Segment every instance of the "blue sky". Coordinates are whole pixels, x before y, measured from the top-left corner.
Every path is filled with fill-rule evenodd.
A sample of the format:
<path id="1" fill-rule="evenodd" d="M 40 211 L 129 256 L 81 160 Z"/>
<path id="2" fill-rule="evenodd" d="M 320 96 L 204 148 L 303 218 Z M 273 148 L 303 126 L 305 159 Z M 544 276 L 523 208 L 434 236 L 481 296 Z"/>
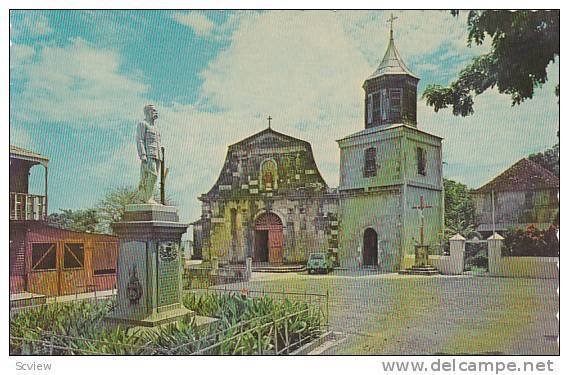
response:
<path id="1" fill-rule="evenodd" d="M 50 212 L 63 208 L 79 209 L 93 206 L 109 189 L 138 183 L 138 164 L 133 137 L 137 122 L 143 118 L 142 109 L 145 103 L 156 103 L 170 170 L 167 192 L 179 203 L 183 220 L 194 220 L 200 215 L 199 194 L 207 191 L 215 181 L 223 163 L 227 145 L 265 128 L 268 113 L 273 117 L 274 129 L 311 142 L 319 168 L 330 186 L 338 186 L 339 151 L 335 140 L 363 128 L 363 82 L 382 58 L 388 41 L 387 11 L 267 11 L 11 11 L 11 80 L 10 143 L 35 150 L 50 157 Z M 435 113 L 420 100 L 418 104 L 418 127 L 443 137 L 444 176 L 478 187 L 527 154 L 545 149 L 557 142 L 559 111 L 553 88 L 559 81 L 558 63 L 549 66 L 550 81 L 536 92 L 535 98 L 513 108 L 508 97 L 491 90 L 476 98 L 475 115 L 467 118 L 454 117 L 448 110 Z M 395 43 L 410 69 L 421 78 L 419 93 L 430 83 L 447 84 L 472 57 L 485 51 L 487 46 L 467 48 L 465 15 L 455 18 L 447 12 L 398 11 L 395 26 Z M 33 188 L 41 192 L 41 169 L 32 170 Z"/>

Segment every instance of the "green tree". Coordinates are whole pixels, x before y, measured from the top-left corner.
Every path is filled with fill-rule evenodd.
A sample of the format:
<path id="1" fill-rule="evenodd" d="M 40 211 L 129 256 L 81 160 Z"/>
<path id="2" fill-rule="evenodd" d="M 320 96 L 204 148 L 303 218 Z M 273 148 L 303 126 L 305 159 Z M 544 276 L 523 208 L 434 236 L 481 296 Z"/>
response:
<path id="1" fill-rule="evenodd" d="M 130 187 L 124 186 L 108 191 L 106 194 L 96 205 L 96 209 L 101 219 L 101 228 L 104 233 L 112 233 L 111 224 L 122 220 L 125 210 L 126 205 L 130 204 L 139 203 L 137 196 L 137 189 Z"/>
<path id="2" fill-rule="evenodd" d="M 552 11 L 542 10 L 537 11 L 477 10 L 468 12 L 468 31 L 467 46 L 482 45 L 488 36 L 491 40 L 491 48 L 490 52 L 474 58 L 471 63 L 460 72 L 457 79 L 445 87 L 440 85 L 429 85 L 422 95 L 428 105 L 433 107 L 435 111 L 452 106 L 454 116 L 467 116 L 474 113 L 474 104 L 473 95 L 478 95 L 495 86 L 500 93 L 510 94 L 513 106 L 533 97 L 535 87 L 541 87 L 547 80 L 546 67 L 559 56 L 560 42 L 560 13 L 557 9 Z M 554 91 L 559 96 L 559 84 Z"/>
<path id="3" fill-rule="evenodd" d="M 137 196 L 137 188 L 126 186 L 122 186 L 108 191 L 104 197 L 98 202 L 95 208 L 99 215 L 100 219 L 100 230 L 104 233 L 112 233 L 111 224 L 119 221 L 123 219 L 126 206 L 132 204 L 141 203 L 140 199 Z M 167 195 L 165 201 L 165 205 L 176 205 L 173 199 Z M 158 201 L 158 195 L 154 198 Z"/>
<path id="4" fill-rule="evenodd" d="M 447 241 L 450 236 L 459 233 L 467 238 L 474 230 L 474 204 L 470 193 L 470 189 L 464 184 L 448 179 L 444 179 L 445 218 L 445 238 Z"/>
<path id="5" fill-rule="evenodd" d="M 53 213 L 48 216 L 48 222 L 60 228 L 78 231 L 93 232 L 99 231 L 100 219 L 97 209 L 92 209 L 78 210 L 74 211 L 69 209 L 60 209 L 61 213 Z"/>
<path id="6" fill-rule="evenodd" d="M 528 158 L 533 161 L 540 165 L 554 174 L 558 177 L 560 177 L 560 153 L 559 142 L 551 148 L 539 153 L 530 154 Z"/>

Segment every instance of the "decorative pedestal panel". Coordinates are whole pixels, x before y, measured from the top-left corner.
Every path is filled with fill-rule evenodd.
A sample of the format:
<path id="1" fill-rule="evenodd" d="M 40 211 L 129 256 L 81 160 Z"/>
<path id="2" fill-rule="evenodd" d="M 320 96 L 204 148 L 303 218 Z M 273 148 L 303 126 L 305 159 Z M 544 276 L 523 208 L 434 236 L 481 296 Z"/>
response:
<path id="1" fill-rule="evenodd" d="M 182 305 L 182 256 L 180 248 L 181 236 L 187 229 L 187 225 L 179 222 L 179 218 L 175 207 L 156 204 L 136 204 L 127 206 L 123 221 L 113 224 L 113 230 L 120 240 L 120 248 L 117 272 L 117 284 L 118 292 L 116 309 L 107 317 L 110 321 L 130 325 L 151 327 L 179 320 L 194 314 Z"/>

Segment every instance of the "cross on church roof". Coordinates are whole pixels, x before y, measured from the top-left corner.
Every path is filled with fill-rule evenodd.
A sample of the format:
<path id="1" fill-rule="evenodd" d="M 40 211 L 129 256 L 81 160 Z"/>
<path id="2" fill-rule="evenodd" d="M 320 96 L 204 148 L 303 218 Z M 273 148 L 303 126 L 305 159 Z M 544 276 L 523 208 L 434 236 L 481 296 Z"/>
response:
<path id="1" fill-rule="evenodd" d="M 270 115 L 267 117 L 268 123 L 269 130 L 271 127 L 271 123 L 272 117 Z"/>
<path id="2" fill-rule="evenodd" d="M 390 18 L 386 21 L 390 23 L 390 34 L 392 38 L 393 36 L 393 21 L 394 21 L 399 18 L 398 17 L 394 17 L 392 12 Z"/>

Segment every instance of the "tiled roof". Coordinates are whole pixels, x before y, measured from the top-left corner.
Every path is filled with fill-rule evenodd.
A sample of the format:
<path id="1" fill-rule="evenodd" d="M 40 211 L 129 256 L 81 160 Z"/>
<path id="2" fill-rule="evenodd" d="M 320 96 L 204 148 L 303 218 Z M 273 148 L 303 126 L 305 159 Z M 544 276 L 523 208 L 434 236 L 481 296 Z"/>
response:
<path id="1" fill-rule="evenodd" d="M 494 191 L 521 191 L 559 188 L 560 184 L 559 178 L 548 170 L 536 163 L 528 159 L 524 158 L 517 162 L 505 171 L 486 184 L 474 191 L 476 193 L 484 193 Z"/>
<path id="2" fill-rule="evenodd" d="M 20 147 L 12 145 L 10 145 L 10 157 L 22 158 L 24 159 L 31 160 L 39 162 L 45 162 L 49 161 L 49 158 L 40 154 Z"/>

